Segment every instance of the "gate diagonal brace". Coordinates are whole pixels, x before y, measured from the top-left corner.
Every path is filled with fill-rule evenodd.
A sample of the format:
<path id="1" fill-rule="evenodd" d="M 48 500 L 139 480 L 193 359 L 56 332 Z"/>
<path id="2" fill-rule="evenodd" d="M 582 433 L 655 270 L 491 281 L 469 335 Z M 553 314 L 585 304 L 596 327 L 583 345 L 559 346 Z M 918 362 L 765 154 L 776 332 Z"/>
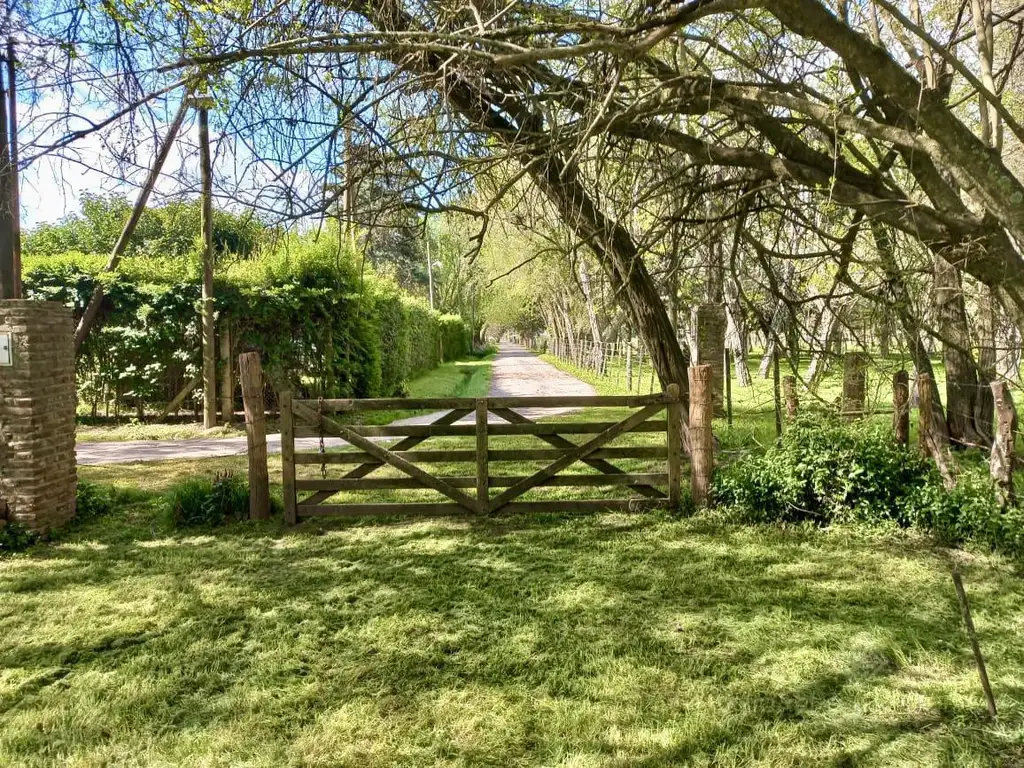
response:
<path id="1" fill-rule="evenodd" d="M 610 427 L 590 440 L 574 448 L 544 468 L 509 488 L 491 501 L 489 511 L 494 512 L 574 463 L 581 460 L 594 451 L 645 421 L 665 408 L 665 404 L 659 403 L 644 407 L 630 416 Z"/>
<path id="2" fill-rule="evenodd" d="M 325 429 L 334 435 L 343 439 L 382 462 L 391 466 L 420 481 L 426 486 L 443 494 L 471 512 L 476 513 L 478 509 L 476 501 L 453 486 L 368 439 L 356 433 L 344 425 L 326 416 L 321 418 Z M 314 410 L 299 402 L 293 402 L 293 409 L 295 413 L 314 424 L 321 416 Z"/>
<path id="3" fill-rule="evenodd" d="M 604 459 L 584 458 L 582 462 L 604 474 L 614 475 L 627 473 L 616 465 Z M 491 412 L 513 424 L 538 423 L 510 408 L 490 408 Z M 576 449 L 577 444 L 560 435 L 536 435 L 536 437 L 554 447 L 562 449 Z M 666 499 L 667 495 L 655 486 L 642 484 L 626 486 L 631 490 L 652 499 Z"/>

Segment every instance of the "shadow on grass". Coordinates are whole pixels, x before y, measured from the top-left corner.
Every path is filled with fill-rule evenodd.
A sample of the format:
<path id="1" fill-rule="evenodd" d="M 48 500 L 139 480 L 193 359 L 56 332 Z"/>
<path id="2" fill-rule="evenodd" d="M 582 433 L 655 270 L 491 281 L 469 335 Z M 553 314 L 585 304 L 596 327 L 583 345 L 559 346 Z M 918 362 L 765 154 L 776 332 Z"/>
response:
<path id="1" fill-rule="evenodd" d="M 0 651 L 0 763 L 147 762 L 276 765 L 524 764 L 603 765 L 1011 764 L 1022 759 L 1021 694 L 1024 652 L 1017 639 L 1024 603 L 1020 581 L 997 559 L 978 558 L 964 570 L 1003 711 L 996 726 L 980 719 L 984 709 L 946 570 L 923 543 L 770 528 L 734 528 L 648 516 L 549 517 L 305 525 L 289 533 L 276 521 L 189 536 L 162 530 L 151 500 L 139 496 L 127 510 L 78 528 L 53 545 L 0 563 L 0 625 L 9 641 Z"/>

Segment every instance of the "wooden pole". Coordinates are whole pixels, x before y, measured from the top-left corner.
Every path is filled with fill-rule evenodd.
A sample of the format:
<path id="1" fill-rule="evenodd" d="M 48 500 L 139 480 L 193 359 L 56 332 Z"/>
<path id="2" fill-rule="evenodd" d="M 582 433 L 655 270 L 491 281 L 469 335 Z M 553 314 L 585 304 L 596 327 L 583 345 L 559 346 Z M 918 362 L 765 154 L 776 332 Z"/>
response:
<path id="1" fill-rule="evenodd" d="M 796 387 L 796 377 L 792 375 L 787 375 L 782 380 L 785 399 L 786 413 L 786 417 L 787 421 L 792 422 L 797 418 L 799 402 Z"/>
<path id="2" fill-rule="evenodd" d="M 699 509 L 709 504 L 711 477 L 714 459 L 713 454 L 712 420 L 713 416 L 712 393 L 712 367 L 706 364 L 689 367 L 689 433 L 691 468 L 691 488 L 694 505 Z"/>
<path id="3" fill-rule="evenodd" d="M 233 422 L 235 385 L 232 361 L 232 354 L 230 322 L 226 317 L 222 317 L 220 325 L 220 359 L 222 363 L 220 392 L 221 414 L 222 423 L 229 425 Z"/>
<path id="4" fill-rule="evenodd" d="M 731 427 L 733 423 L 732 381 L 731 364 L 731 351 L 727 346 L 724 350 L 724 382 L 727 424 Z"/>
<path id="5" fill-rule="evenodd" d="M 773 391 L 773 397 L 775 424 L 776 438 L 781 439 L 783 431 L 783 424 L 781 398 L 780 373 L 780 367 L 778 349 L 778 345 L 776 345 L 776 350 L 772 357 Z"/>
<path id="6" fill-rule="evenodd" d="M 845 419 L 854 420 L 861 418 L 864 414 L 865 408 L 866 386 L 866 359 L 864 354 L 860 352 L 849 352 L 844 355 L 843 374 L 842 412 Z"/>
<path id="7" fill-rule="evenodd" d="M 997 497 L 1001 507 L 1005 509 L 1015 503 L 1015 494 L 1013 482 L 1013 472 L 1015 460 L 1015 444 L 1018 422 L 1016 410 L 1008 384 L 1002 380 L 991 382 L 997 422 L 995 434 L 990 456 L 990 474 L 996 486 Z"/>
<path id="8" fill-rule="evenodd" d="M 671 510 L 678 510 L 680 504 L 682 475 L 683 431 L 685 427 L 683 416 L 683 407 L 680 396 L 681 387 L 676 383 L 670 383 L 666 390 L 670 400 L 667 409 L 667 466 L 669 501 Z"/>
<path id="9" fill-rule="evenodd" d="M 924 455 L 932 457 L 935 462 L 946 487 L 951 489 L 955 484 L 955 479 L 952 468 L 952 460 L 948 453 L 948 446 L 942 446 L 933 429 L 933 399 L 931 375 L 926 373 L 918 373 L 917 380 L 919 424 L 918 428 L 919 438 L 919 448 Z"/>
<path id="10" fill-rule="evenodd" d="M 900 445 L 908 446 L 910 437 L 909 376 L 907 370 L 899 370 L 893 374 L 893 430 L 896 442 Z"/>
<path id="11" fill-rule="evenodd" d="M 21 257 L 20 203 L 18 128 L 17 109 L 16 53 L 14 39 L 9 37 L 7 42 L 8 100 L 8 115 L 10 167 L 10 197 L 12 209 L 12 234 L 14 298 L 22 298 Z"/>
<path id="12" fill-rule="evenodd" d="M 295 524 L 297 520 L 297 502 L 295 482 L 296 478 L 294 434 L 294 418 L 292 406 L 292 394 L 290 390 L 281 391 L 279 398 L 281 434 L 282 481 L 285 519 L 287 524 Z M 249 502 L 252 504 L 252 495 Z"/>
<path id="13" fill-rule="evenodd" d="M 6 67 L 0 70 L 0 299 L 11 299 L 18 298 L 16 286 L 15 265 L 14 236 L 16 229 L 15 220 L 17 216 L 14 206 L 13 179 L 13 168 L 10 147 L 10 136 L 8 124 L 8 109 L 7 90 L 5 82 L 7 71 Z"/>
<path id="14" fill-rule="evenodd" d="M 212 165 L 210 149 L 208 108 L 204 104 L 198 108 L 198 118 L 201 184 L 202 188 L 201 227 L 203 248 L 202 321 L 203 383 L 204 427 L 209 430 L 217 425 L 215 322 L 214 287 L 213 283 L 214 269 L 212 206 Z"/>
<path id="15" fill-rule="evenodd" d="M 626 392 L 632 392 L 633 372 L 632 340 L 631 339 L 626 342 L 625 359 L 625 366 L 626 388 Z"/>
<path id="16" fill-rule="evenodd" d="M 479 513 L 483 515 L 489 513 L 489 466 L 488 443 L 488 406 L 486 398 L 477 398 L 475 402 L 476 444 L 476 469 L 477 505 Z"/>
<path id="17" fill-rule="evenodd" d="M 996 704 L 988 676 L 984 659 L 980 647 L 960 573 L 954 569 L 952 576 L 962 614 L 971 645 L 981 683 L 985 697 L 989 714 L 994 719 L 997 715 Z"/>
<path id="18" fill-rule="evenodd" d="M 250 518 L 255 519 L 269 519 L 269 487 L 264 400 L 263 399 L 263 378 L 259 353 L 252 352 L 239 355 L 239 371 L 244 405 L 248 452 L 249 491 L 250 497 Z"/>
<path id="19" fill-rule="evenodd" d="M 183 122 L 189 106 L 189 94 L 185 94 L 178 111 L 168 131 L 163 144 L 160 148 L 130 216 L 116 242 L 104 271 L 109 273 L 116 269 L 139 222 L 175 139 Z M 97 281 L 96 285 L 75 332 L 75 349 L 76 355 L 89 332 L 99 310 L 104 294 L 102 281 Z"/>

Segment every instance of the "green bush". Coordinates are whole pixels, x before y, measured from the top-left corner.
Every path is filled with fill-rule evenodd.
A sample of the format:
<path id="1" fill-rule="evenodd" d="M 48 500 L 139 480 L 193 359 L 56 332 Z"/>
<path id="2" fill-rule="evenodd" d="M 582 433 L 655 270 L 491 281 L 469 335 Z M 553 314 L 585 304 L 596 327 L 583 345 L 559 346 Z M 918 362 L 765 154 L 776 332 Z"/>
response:
<path id="1" fill-rule="evenodd" d="M 22 551 L 36 543 L 39 539 L 38 534 L 20 523 L 7 521 L 0 521 L 0 555 L 10 554 Z"/>
<path id="2" fill-rule="evenodd" d="M 113 510 L 113 497 L 110 489 L 84 481 L 79 481 L 76 491 L 76 507 L 75 520 L 81 522 L 94 519 L 107 514 Z"/>
<path id="3" fill-rule="evenodd" d="M 762 455 L 746 458 L 716 472 L 712 494 L 731 519 L 743 522 L 811 522 L 821 525 L 837 522 L 915 526 L 934 532 L 944 543 L 955 544 L 973 540 L 1015 555 L 1024 554 L 1024 514 L 1020 509 L 1000 510 L 990 481 L 982 467 L 965 467 L 954 490 L 945 489 L 933 464 L 893 442 L 888 427 L 863 423 L 849 424 L 825 417 L 819 420 L 799 419 L 785 434 L 782 440 Z"/>
<path id="4" fill-rule="evenodd" d="M 361 267 L 358 256 L 339 249 L 334 238 L 286 237 L 276 250 L 251 260 L 218 266 L 215 295 L 220 321 L 230 320 L 235 345 L 240 351 L 259 350 L 270 380 L 289 386 L 302 397 L 374 397 L 402 394 L 408 381 L 439 365 L 443 348 L 446 361 L 466 354 L 471 347 L 468 329 L 460 317 L 431 311 L 423 301 L 402 293 L 393 282 Z M 200 285 L 198 262 L 193 258 L 165 259 L 142 255 L 127 257 L 114 275 L 99 274 L 106 257 L 71 253 L 25 259 L 24 282 L 27 297 L 61 301 L 80 315 L 100 279 L 107 294 L 97 323 L 77 358 L 80 399 L 96 408 L 110 396 L 117 408 L 128 407 L 140 412 L 153 404 L 168 402 L 201 368 L 199 313 Z M 201 390 L 195 389 L 193 403 L 201 400 Z"/>
<path id="5" fill-rule="evenodd" d="M 165 506 L 172 522 L 177 527 L 213 527 L 247 518 L 249 509 L 248 486 L 244 479 L 229 474 L 219 475 L 214 477 L 204 476 L 191 477 L 176 484 L 169 489 L 165 497 Z"/>

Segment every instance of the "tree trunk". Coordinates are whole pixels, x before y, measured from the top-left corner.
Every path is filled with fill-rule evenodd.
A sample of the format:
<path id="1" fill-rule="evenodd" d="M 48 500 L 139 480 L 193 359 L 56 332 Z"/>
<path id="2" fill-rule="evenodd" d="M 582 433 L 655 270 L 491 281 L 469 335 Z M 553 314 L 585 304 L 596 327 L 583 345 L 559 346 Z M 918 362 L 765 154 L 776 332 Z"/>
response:
<path id="1" fill-rule="evenodd" d="M 603 368 L 602 339 L 592 294 L 589 273 L 585 259 L 580 258 L 578 265 L 578 272 L 582 291 L 584 296 L 589 326 L 593 343 L 593 357 L 592 362 L 594 370 L 599 373 Z"/>
<path id="2" fill-rule="evenodd" d="M 978 431 L 975 421 L 975 407 L 977 400 L 979 384 L 976 365 L 970 354 L 970 341 L 960 272 L 941 257 L 935 256 L 933 260 L 934 292 L 933 301 L 938 328 L 943 346 L 943 354 L 946 376 L 946 419 L 950 441 L 963 446 L 988 445 L 983 435 Z"/>

